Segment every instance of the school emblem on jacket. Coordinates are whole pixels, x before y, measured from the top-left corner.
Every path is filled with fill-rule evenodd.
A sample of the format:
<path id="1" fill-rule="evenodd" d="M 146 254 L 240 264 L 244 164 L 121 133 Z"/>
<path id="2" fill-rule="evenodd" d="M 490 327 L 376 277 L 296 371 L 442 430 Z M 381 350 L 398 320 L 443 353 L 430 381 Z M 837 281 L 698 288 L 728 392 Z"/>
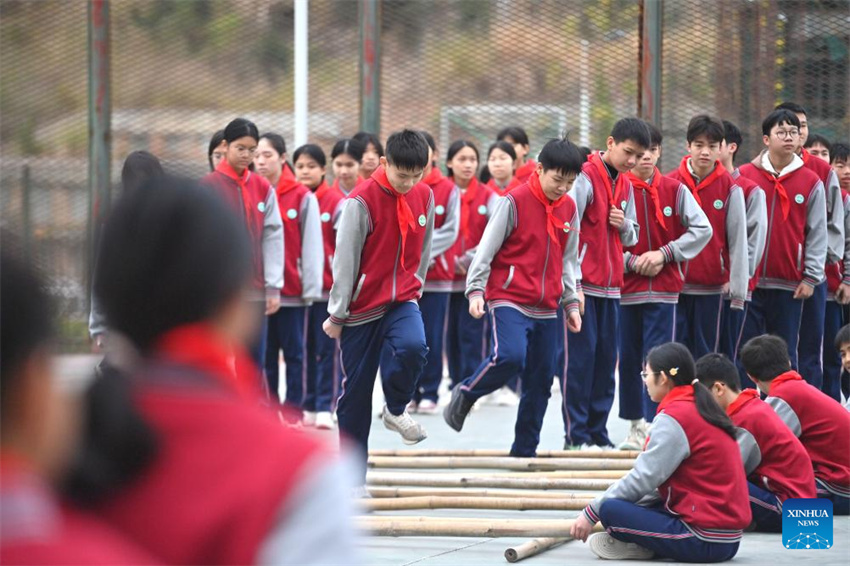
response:
<path id="1" fill-rule="evenodd" d="M 668 217 L 672 216 L 672 215 L 673 212 L 672 207 L 668 206 L 663 209 L 663 214 Z"/>
<path id="2" fill-rule="evenodd" d="M 426 223 L 426 219 L 425 215 L 420 215 L 418 219 L 418 222 L 421 227 L 424 227 Z"/>
<path id="3" fill-rule="evenodd" d="M 331 218 L 331 217 L 330 213 L 326 212 L 325 212 L 321 214 L 320 219 L 323 222 L 329 222 Z"/>
<path id="4" fill-rule="evenodd" d="M 445 207 L 442 205 L 437 205 L 435 209 L 435 213 L 438 215 L 442 215 L 445 214 Z"/>
<path id="5" fill-rule="evenodd" d="M 298 214 L 296 210 L 291 208 L 292 209 L 288 209 L 286 214 L 288 219 L 293 219 L 297 218 Z"/>
<path id="6" fill-rule="evenodd" d="M 794 199 L 797 204 L 803 204 L 805 200 L 804 196 L 801 194 L 799 194 L 795 196 L 795 199 Z"/>
<path id="7" fill-rule="evenodd" d="M 565 232 L 569 232 L 570 228 L 570 226 L 569 222 L 565 221 L 564 220 L 563 231 Z"/>
<path id="8" fill-rule="evenodd" d="M 621 209 L 625 211 L 627 207 L 627 201 L 625 200 L 624 199 L 621 203 Z"/>
<path id="9" fill-rule="evenodd" d="M 719 199 L 716 199 L 713 204 L 715 209 L 719 210 L 723 208 L 723 201 Z"/>
<path id="10" fill-rule="evenodd" d="M 485 205 L 480 205 L 478 208 L 478 213 L 481 215 L 486 215 L 487 213 L 487 206 Z"/>
<path id="11" fill-rule="evenodd" d="M 259 212 L 264 213 L 265 211 L 265 203 L 263 202 L 259 202 L 257 206 Z"/>

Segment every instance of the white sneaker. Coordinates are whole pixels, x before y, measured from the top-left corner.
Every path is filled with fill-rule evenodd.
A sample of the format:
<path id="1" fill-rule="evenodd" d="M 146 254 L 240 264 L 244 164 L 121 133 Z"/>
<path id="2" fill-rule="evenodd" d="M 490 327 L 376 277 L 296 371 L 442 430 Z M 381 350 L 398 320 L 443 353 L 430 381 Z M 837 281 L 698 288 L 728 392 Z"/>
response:
<path id="1" fill-rule="evenodd" d="M 302 420 L 302 424 L 306 427 L 312 427 L 316 425 L 317 413 L 312 411 L 303 411 Z"/>
<path id="2" fill-rule="evenodd" d="M 418 412 L 418 405 L 415 401 L 411 400 L 408 404 L 406 408 L 407 412 L 412 414 Z"/>
<path id="3" fill-rule="evenodd" d="M 334 427 L 334 423 L 333 418 L 330 412 L 317 412 L 315 420 L 315 428 L 322 430 L 332 430 Z"/>
<path id="4" fill-rule="evenodd" d="M 517 406 L 519 403 L 519 397 L 514 390 L 513 390 L 505 386 L 495 393 L 494 400 L 495 404 L 499 406 Z"/>
<path id="5" fill-rule="evenodd" d="M 588 540 L 591 551 L 600 558 L 610 560 L 646 560 L 650 559 L 654 556 L 654 552 L 637 544 L 620 541 L 612 537 L 606 533 L 595 533 Z"/>
<path id="6" fill-rule="evenodd" d="M 417 414 L 423 414 L 430 415 L 438 413 L 438 408 L 437 404 L 433 401 L 427 399 L 423 399 L 418 405 L 417 410 Z"/>
<path id="7" fill-rule="evenodd" d="M 647 422 L 643 419 L 638 420 L 633 420 L 631 425 L 629 434 L 626 438 L 618 447 L 621 450 L 633 450 L 642 451 L 647 437 Z"/>
<path id="8" fill-rule="evenodd" d="M 401 436 L 404 443 L 410 445 L 416 444 L 428 437 L 423 427 L 414 421 L 406 410 L 399 416 L 392 415 L 388 410 L 385 404 L 382 413 L 382 419 L 384 424 L 387 429 L 398 432 Z"/>

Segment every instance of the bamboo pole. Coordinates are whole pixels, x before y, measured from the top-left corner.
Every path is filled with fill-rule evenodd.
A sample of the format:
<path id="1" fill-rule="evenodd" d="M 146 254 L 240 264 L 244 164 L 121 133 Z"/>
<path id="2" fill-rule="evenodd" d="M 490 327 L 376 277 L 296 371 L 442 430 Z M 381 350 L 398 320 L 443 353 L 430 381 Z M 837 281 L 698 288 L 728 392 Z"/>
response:
<path id="1" fill-rule="evenodd" d="M 452 471 L 448 472 L 430 471 L 398 471 L 386 469 L 388 470 L 372 470 L 367 473 L 367 477 L 393 477 L 399 475 L 417 475 L 427 477 L 448 477 L 459 478 L 473 475 L 480 478 L 520 478 L 543 479 L 565 479 L 596 480 L 600 479 L 617 480 L 628 474 L 628 470 L 594 471 L 564 471 L 530 472 L 477 471 L 473 472 Z"/>
<path id="2" fill-rule="evenodd" d="M 367 485 L 372 486 L 395 486 L 399 485 L 425 487 L 468 487 L 551 490 L 564 489 L 591 490 L 605 490 L 617 480 L 592 480 L 548 478 L 477 477 L 473 475 L 456 477 L 443 477 L 426 474 L 405 474 L 401 473 L 390 476 L 367 476 Z"/>
<path id="3" fill-rule="evenodd" d="M 535 520 L 524 519 L 520 520 L 498 519 L 428 517 L 405 517 L 361 516 L 355 518 L 356 526 L 374 536 L 442 536 L 491 538 L 508 537 L 568 537 L 574 521 L 565 519 Z M 597 525 L 593 531 L 602 531 L 601 525 Z"/>
<path id="4" fill-rule="evenodd" d="M 588 498 L 588 494 L 581 494 L 557 491 L 512 490 L 502 489 L 471 489 L 467 488 L 445 489 L 440 489 L 417 487 L 392 487 L 368 486 L 369 492 L 373 498 L 399 498 L 429 496 L 452 497 L 489 497 L 512 498 L 559 499 L 584 500 Z"/>
<path id="5" fill-rule="evenodd" d="M 558 537 L 556 538 L 548 537 L 536 538 L 514 547 L 510 547 L 505 550 L 504 555 L 506 560 L 511 563 L 517 562 L 529 557 L 534 556 L 552 548 L 556 547 L 574 539 L 571 537 Z"/>
<path id="6" fill-rule="evenodd" d="M 509 450 L 493 449 L 477 449 L 463 450 L 441 449 L 374 449 L 369 451 L 369 456 L 384 457 L 510 457 Z M 640 455 L 640 451 L 631 451 L 611 450 L 603 451 L 581 450 L 550 450 L 537 452 L 537 458 L 566 458 L 619 459 L 633 459 Z"/>
<path id="7" fill-rule="evenodd" d="M 370 457 L 367 465 L 371 468 L 439 469 L 461 468 L 466 469 L 503 469 L 521 471 L 599 470 L 628 470 L 632 468 L 634 463 L 634 459 L 548 458 L 526 458 L 462 457 L 376 457 Z"/>
<path id="8" fill-rule="evenodd" d="M 574 511 L 584 509 L 593 499 L 580 499 L 563 498 L 557 499 L 496 497 L 432 496 L 374 499 L 363 499 L 358 501 L 358 506 L 362 509 L 370 511 L 389 511 L 419 509 L 481 509 L 526 511 L 527 510 L 569 510 Z"/>

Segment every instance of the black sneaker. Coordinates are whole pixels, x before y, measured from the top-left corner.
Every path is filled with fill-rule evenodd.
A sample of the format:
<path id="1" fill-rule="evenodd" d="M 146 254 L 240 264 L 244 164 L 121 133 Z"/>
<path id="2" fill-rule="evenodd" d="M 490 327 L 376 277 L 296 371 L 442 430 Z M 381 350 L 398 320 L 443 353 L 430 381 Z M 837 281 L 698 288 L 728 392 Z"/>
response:
<path id="1" fill-rule="evenodd" d="M 468 400 L 460 391 L 460 385 L 456 385 L 452 391 L 451 399 L 449 403 L 445 408 L 443 412 L 444 419 L 451 428 L 458 432 L 462 430 L 466 418 L 474 403 Z"/>

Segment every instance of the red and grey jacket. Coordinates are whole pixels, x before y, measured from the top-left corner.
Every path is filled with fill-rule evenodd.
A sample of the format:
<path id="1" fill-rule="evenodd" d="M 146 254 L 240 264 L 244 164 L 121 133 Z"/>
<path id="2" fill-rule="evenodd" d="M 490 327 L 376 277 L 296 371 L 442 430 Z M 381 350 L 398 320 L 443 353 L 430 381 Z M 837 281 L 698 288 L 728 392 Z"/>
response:
<path id="1" fill-rule="evenodd" d="M 637 244 L 640 227 L 636 220 L 633 189 L 626 175 L 620 174 L 614 182 L 601 152 L 595 152 L 582 167 L 582 173 L 577 177 L 570 194 L 576 203 L 580 220 L 579 287 L 586 295 L 607 298 L 619 298 L 623 280 L 623 247 Z M 611 206 L 621 208 L 625 214 L 625 221 L 619 231 L 608 224 Z"/>
<path id="2" fill-rule="evenodd" d="M 815 173 L 824 185 L 828 238 L 826 263 L 830 264 L 842 261 L 844 253 L 844 244 L 845 232 L 841 190 L 838 178 L 831 166 L 821 159 L 811 156 L 807 149 L 802 148 L 800 156 L 805 167 Z"/>
<path id="3" fill-rule="evenodd" d="M 458 238 L 460 227 L 460 201 L 459 190 L 451 179 L 443 176 L 438 167 L 433 167 L 428 176 L 422 180 L 433 190 L 435 207 L 434 230 L 428 270 L 424 287 L 424 292 L 451 292 L 454 279 L 455 258 L 450 252 Z"/>
<path id="4" fill-rule="evenodd" d="M 532 173 L 536 171 L 537 163 L 532 159 L 527 159 L 526 162 L 515 171 L 514 176 L 511 182 L 515 186 L 507 188 L 506 192 L 508 192 L 521 184 L 526 182 Z"/>
<path id="5" fill-rule="evenodd" d="M 246 169 L 239 176 L 226 160 L 222 160 L 216 170 L 203 178 L 201 182 L 215 190 L 222 196 L 231 208 L 242 217 L 252 243 L 254 276 L 253 285 L 258 291 L 264 289 L 266 297 L 278 296 L 284 284 L 283 276 L 284 268 L 284 247 L 283 228 L 275 191 L 265 178 Z"/>
<path id="6" fill-rule="evenodd" d="M 279 207 L 283 221 L 285 250 L 284 279 L 285 284 L 281 292 L 281 306 L 301 306 L 321 298 L 323 262 L 322 236 L 320 223 L 318 202 L 310 190 L 298 182 L 287 166 L 284 167 L 276 188 Z"/>
<path id="7" fill-rule="evenodd" d="M 324 180 L 317 188 L 314 193 L 318 202 L 319 208 L 324 253 L 323 268 L 322 300 L 326 301 L 333 282 L 332 265 L 336 243 L 336 230 L 339 216 L 341 212 L 341 204 L 345 197 L 340 189 L 329 186 Z"/>
<path id="8" fill-rule="evenodd" d="M 361 182 L 345 202 L 337 234 L 336 254 L 333 263 L 333 286 L 330 292 L 328 311 L 332 322 L 339 325 L 354 326 L 380 319 L 393 304 L 408 301 L 416 301 L 420 298 L 428 266 L 434 222 L 434 204 L 432 190 L 424 183 L 417 183 L 407 194 L 399 195 L 391 188 L 383 167 L 379 167 L 368 181 Z M 410 211 L 410 218 L 406 221 L 399 216 L 399 209 L 406 204 Z M 402 231 L 402 222 L 407 230 Z"/>
<path id="9" fill-rule="evenodd" d="M 811 461 L 818 486 L 843 497 L 850 497 L 850 420 L 850 413 L 836 401 L 816 388 L 805 382 L 797 372 L 789 371 L 772 380 L 766 401 L 799 440 L 807 451 Z"/>
<path id="10" fill-rule="evenodd" d="M 703 179 L 697 179 L 690 163 L 690 158 L 685 156 L 677 169 L 667 175 L 688 187 L 710 221 L 714 234 L 704 249 L 686 265 L 683 293 L 697 295 L 720 294 L 724 285 L 728 282 L 733 308 L 742 309 L 747 296 L 747 289 L 749 278 L 747 236 L 746 207 L 743 192 L 720 162 L 716 162 L 712 171 Z"/>
<path id="11" fill-rule="evenodd" d="M 804 167 L 801 159 L 797 155 L 783 171 L 777 173 L 770 162 L 766 151 L 749 163 L 740 167 L 740 174 L 757 183 L 765 192 L 768 214 L 768 228 L 767 241 L 762 259 L 751 284 L 762 288 L 794 291 L 802 281 L 813 287 L 823 281 L 827 246 L 826 206 L 824 202 L 823 184 L 814 173 Z"/>
<path id="12" fill-rule="evenodd" d="M 679 264 L 696 256 L 711 238 L 712 228 L 706 216 L 686 187 L 677 181 L 662 175 L 656 168 L 648 183 L 629 173 L 629 179 L 633 185 L 637 219 L 641 228 L 637 244 L 624 248 L 624 280 L 622 289 L 621 304 L 663 303 L 676 304 L 685 279 Z M 659 249 L 665 257 L 665 265 L 655 277 L 643 276 L 634 271 L 636 260 L 641 254 Z"/>
<path id="13" fill-rule="evenodd" d="M 696 537 L 707 542 L 734 543 L 740 541 L 743 529 L 749 525 L 752 519 L 748 496 L 748 486 L 739 450 L 735 440 L 719 428 L 707 423 L 697 411 L 692 385 L 674 387 L 661 402 L 644 450 L 637 458 L 633 469 L 584 509 L 585 517 L 592 523 L 598 522 L 600 506 L 608 499 L 619 499 L 636 503 L 647 495 L 659 499 L 666 511 L 681 520 Z"/>
<path id="14" fill-rule="evenodd" d="M 816 498 L 816 492 L 814 475 L 810 459 L 804 447 L 768 404 L 762 401 L 757 390 L 745 389 L 740 394 L 737 399 L 727 407 L 726 411 L 735 426 L 739 428 L 738 441 L 746 474 L 752 483 L 776 495 L 780 503 L 789 498 Z"/>
<path id="15" fill-rule="evenodd" d="M 479 244 L 467 277 L 467 297 L 484 295 L 490 309 L 503 306 L 512 307 L 533 318 L 555 318 L 560 303 L 570 310 L 578 310 L 575 276 L 577 262 L 578 236 L 574 228 L 579 223 L 574 201 L 565 195 L 552 212 L 560 227 L 551 231 L 558 240 L 553 240 L 548 227 L 550 223 L 546 208 L 533 193 L 530 183 L 538 182 L 537 174 L 533 173 L 527 182 L 516 188 L 499 202 Z"/>
<path id="16" fill-rule="evenodd" d="M 736 183 L 742 189 L 746 205 L 748 252 L 748 270 L 749 278 L 753 277 L 764 253 L 767 233 L 767 210 L 764 192 L 760 186 L 748 178 L 740 175 L 740 171 L 736 168 L 731 174 Z M 748 300 L 750 300 L 750 292 L 748 292 Z"/>
<path id="17" fill-rule="evenodd" d="M 827 264 L 825 270 L 828 286 L 827 300 L 831 301 L 835 301 L 835 293 L 841 284 L 850 285 L 850 194 L 846 191 L 842 190 L 842 207 L 844 215 L 844 235 L 845 239 L 843 260 L 838 262 Z"/>
<path id="18" fill-rule="evenodd" d="M 455 264 L 453 275 L 452 292 L 465 292 L 466 286 L 467 272 L 477 247 L 497 201 L 500 197 L 485 184 L 479 183 L 477 179 L 473 177 L 466 190 L 460 190 L 460 228 L 457 240 L 446 254 Z"/>

